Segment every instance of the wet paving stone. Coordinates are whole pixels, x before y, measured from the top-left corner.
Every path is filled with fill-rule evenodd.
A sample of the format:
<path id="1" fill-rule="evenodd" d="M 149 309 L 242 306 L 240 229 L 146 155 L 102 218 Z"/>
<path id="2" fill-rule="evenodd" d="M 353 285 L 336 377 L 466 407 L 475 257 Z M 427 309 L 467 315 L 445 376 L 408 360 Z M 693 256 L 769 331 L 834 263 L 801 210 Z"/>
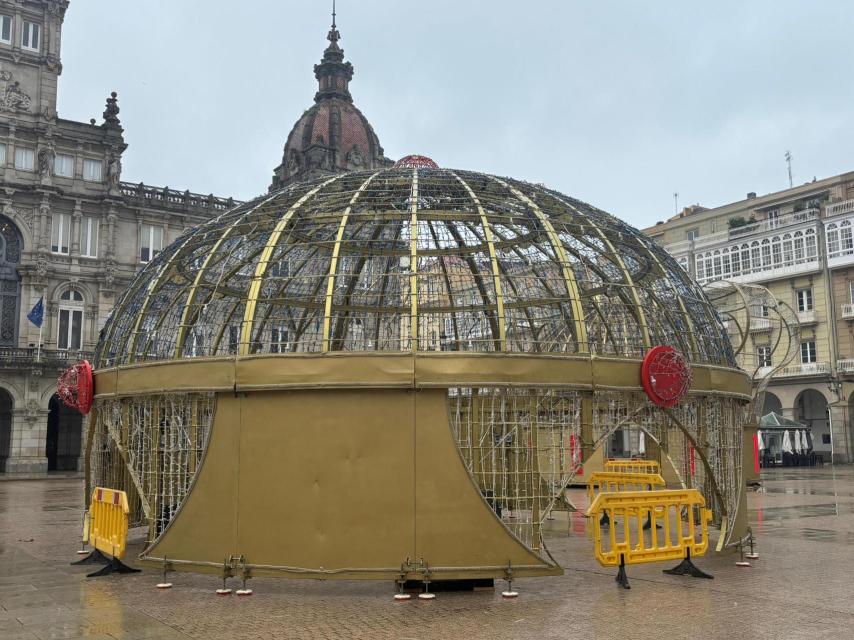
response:
<path id="1" fill-rule="evenodd" d="M 748 568 L 736 567 L 733 553 L 697 558 L 697 565 L 715 576 L 715 580 L 694 580 L 662 574 L 663 564 L 629 566 L 631 591 L 616 588 L 613 570 L 602 568 L 593 560 L 582 517 L 560 514 L 545 527 L 549 549 L 565 570 L 565 576 L 514 581 L 521 595 L 515 602 L 501 599 L 500 590 L 469 593 L 441 593 L 435 601 L 394 602 L 392 584 L 372 582 L 335 582 L 252 579 L 253 597 L 217 597 L 213 592 L 220 582 L 211 577 L 172 573 L 173 590 L 159 592 L 154 586 L 161 577 L 151 569 L 135 575 L 86 580 L 88 568 L 69 566 L 78 556 L 83 483 L 75 478 L 0 482 L 0 640 L 41 640 L 74 638 L 126 640 L 313 639 L 502 639 L 631 638 L 635 640 L 683 637 L 740 639 L 854 638 L 854 600 L 850 583 L 854 561 L 854 467 L 828 467 L 766 471 L 759 491 L 748 495 L 749 512 L 761 557 Z M 140 549 L 138 538 L 129 548 Z"/>

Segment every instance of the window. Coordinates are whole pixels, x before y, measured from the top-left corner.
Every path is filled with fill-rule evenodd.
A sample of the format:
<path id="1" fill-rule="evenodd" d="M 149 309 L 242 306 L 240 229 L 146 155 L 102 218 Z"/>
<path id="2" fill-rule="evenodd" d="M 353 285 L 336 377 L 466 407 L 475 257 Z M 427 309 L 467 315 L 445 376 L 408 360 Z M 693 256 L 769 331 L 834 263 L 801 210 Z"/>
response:
<path id="1" fill-rule="evenodd" d="M 54 159 L 54 173 L 56 176 L 74 178 L 74 156 L 63 154 L 57 154 Z"/>
<path id="2" fill-rule="evenodd" d="M 838 253 L 840 248 L 839 241 L 839 232 L 836 224 L 830 224 L 827 228 L 827 242 L 828 252 L 831 257 Z"/>
<path id="3" fill-rule="evenodd" d="M 81 256 L 88 257 L 97 257 L 97 251 L 99 223 L 98 219 L 84 216 L 81 221 L 80 240 L 80 250 Z"/>
<path id="4" fill-rule="evenodd" d="M 22 41 L 21 45 L 23 49 L 34 51 L 39 51 L 41 36 L 41 25 L 34 23 L 24 21 L 22 29 Z"/>
<path id="5" fill-rule="evenodd" d="M 699 236 L 699 230 L 698 228 L 694 228 L 687 231 L 686 232 L 686 238 L 688 241 L 692 241 L 698 238 Z"/>
<path id="6" fill-rule="evenodd" d="M 704 260 L 702 256 L 696 256 L 696 276 L 699 281 L 705 279 L 705 273 Z"/>
<path id="7" fill-rule="evenodd" d="M 809 311 L 813 310 L 813 300 L 811 288 L 796 290 L 796 296 L 797 308 L 799 312 Z"/>
<path id="8" fill-rule="evenodd" d="M 753 317 L 762 318 L 766 318 L 770 317 L 770 311 L 768 306 L 763 304 L 758 304 L 752 306 Z"/>
<path id="9" fill-rule="evenodd" d="M 161 252 L 163 243 L 163 232 L 162 228 L 146 224 L 141 225 L 140 240 L 140 262 L 147 263 L 155 257 Z"/>
<path id="10" fill-rule="evenodd" d="M 801 361 L 803 364 L 816 363 L 816 345 L 814 340 L 810 340 L 801 342 Z"/>
<path id="11" fill-rule="evenodd" d="M 808 260 L 815 260 L 817 255 L 817 247 L 815 229 L 809 229 L 806 234 L 806 252 Z"/>
<path id="12" fill-rule="evenodd" d="M 779 212 L 778 208 L 773 210 L 769 210 L 767 214 L 768 225 L 770 229 L 776 229 L 779 225 Z"/>
<path id="13" fill-rule="evenodd" d="M 840 226 L 840 248 L 844 255 L 850 255 L 854 250 L 854 239 L 852 236 L 852 229 L 850 221 L 843 221 Z"/>
<path id="14" fill-rule="evenodd" d="M 15 168 L 24 171 L 34 171 L 34 166 L 35 154 L 33 149 L 22 147 L 15 147 Z"/>
<path id="15" fill-rule="evenodd" d="M 69 254 L 70 224 L 70 216 L 67 214 L 54 213 L 52 221 L 52 232 L 51 251 L 54 253 L 65 254 Z"/>
<path id="16" fill-rule="evenodd" d="M 5 143 L 0 143 L 0 167 L 5 167 L 6 163 L 7 155 L 7 148 Z"/>
<path id="17" fill-rule="evenodd" d="M 83 166 L 83 179 L 87 181 L 98 182 L 102 181 L 102 162 L 99 160 L 84 159 Z"/>
<path id="18" fill-rule="evenodd" d="M 767 345 L 763 346 L 757 346 L 757 363 L 759 367 L 772 367 L 771 351 L 771 347 Z"/>
<path id="19" fill-rule="evenodd" d="M 59 321 L 57 344 L 58 349 L 65 350 L 80 350 L 82 345 L 83 313 L 83 297 L 78 291 L 71 289 L 64 292 L 60 298 Z"/>
<path id="20" fill-rule="evenodd" d="M 0 15 L 0 42 L 12 45 L 12 19 L 10 16 Z"/>
<path id="21" fill-rule="evenodd" d="M 853 305 L 854 303 L 854 281 L 853 281 L 849 283 L 850 291 L 850 300 Z"/>
<path id="22" fill-rule="evenodd" d="M 762 241 L 761 246 L 762 260 L 762 264 L 763 268 L 771 267 L 771 248 L 770 241 L 766 239 Z"/>
<path id="23" fill-rule="evenodd" d="M 287 329 L 283 326 L 273 327 L 271 330 L 271 344 L 270 353 L 284 353 L 288 351 L 289 333 Z"/>

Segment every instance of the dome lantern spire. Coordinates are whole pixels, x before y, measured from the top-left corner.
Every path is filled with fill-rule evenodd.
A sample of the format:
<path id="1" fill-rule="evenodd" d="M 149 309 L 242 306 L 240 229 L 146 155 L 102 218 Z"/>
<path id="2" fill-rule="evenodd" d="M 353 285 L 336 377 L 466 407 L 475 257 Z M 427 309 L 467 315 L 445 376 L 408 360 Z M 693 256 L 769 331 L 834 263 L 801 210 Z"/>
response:
<path id="1" fill-rule="evenodd" d="M 330 44 L 325 50 L 321 63 L 314 66 L 315 76 L 319 84 L 319 88 L 315 98 L 316 103 L 329 98 L 337 97 L 349 101 L 353 101 L 349 91 L 349 83 L 353 76 L 353 66 L 348 62 L 344 62 L 344 52 L 338 44 L 340 37 L 336 22 L 337 17 L 335 0 L 333 0 L 332 23 L 327 38 Z"/>

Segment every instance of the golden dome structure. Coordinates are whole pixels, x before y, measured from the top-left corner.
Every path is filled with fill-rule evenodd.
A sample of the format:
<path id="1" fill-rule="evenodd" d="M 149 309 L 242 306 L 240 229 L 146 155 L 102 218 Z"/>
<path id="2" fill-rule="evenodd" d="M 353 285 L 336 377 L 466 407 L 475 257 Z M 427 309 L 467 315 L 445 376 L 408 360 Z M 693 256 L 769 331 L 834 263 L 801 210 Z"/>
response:
<path id="1" fill-rule="evenodd" d="M 88 485 L 124 488 L 130 493 L 134 523 L 149 527 L 143 559 L 193 571 L 222 572 L 224 558 L 240 558 L 253 575 L 328 578 L 422 579 L 425 570 L 435 579 L 517 576 L 552 575 L 561 571 L 544 546 L 542 526 L 549 513 L 567 507 L 566 489 L 616 432 L 645 433 L 647 456 L 661 459 L 672 481 L 702 489 L 722 528 L 721 545 L 744 534 L 742 444 L 751 394 L 750 379 L 736 364 L 728 334 L 702 290 L 666 252 L 636 230 L 601 210 L 542 186 L 470 171 L 449 170 L 422 161 L 297 183 L 239 206 L 186 233 L 149 263 L 129 286 L 103 330 L 95 361 L 95 400 L 88 441 Z M 641 378 L 641 363 L 652 347 L 671 346 L 691 365 L 690 388 L 667 406 L 650 399 Z"/>

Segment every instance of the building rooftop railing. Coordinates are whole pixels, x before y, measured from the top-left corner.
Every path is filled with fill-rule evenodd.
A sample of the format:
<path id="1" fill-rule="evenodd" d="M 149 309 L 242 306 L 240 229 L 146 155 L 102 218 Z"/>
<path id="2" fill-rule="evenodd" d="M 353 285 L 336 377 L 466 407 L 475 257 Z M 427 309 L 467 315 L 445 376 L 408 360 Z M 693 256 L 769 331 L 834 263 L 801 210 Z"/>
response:
<path id="1" fill-rule="evenodd" d="M 148 207 L 201 212 L 221 212 L 243 203 L 232 198 L 225 198 L 214 196 L 213 194 L 205 195 L 184 191 L 173 190 L 166 187 L 156 187 L 140 183 L 120 182 L 120 193 L 129 203 Z"/>
<path id="2" fill-rule="evenodd" d="M 812 208 L 765 220 L 700 237 L 694 240 L 695 248 L 704 247 L 724 243 L 756 234 L 774 231 L 790 226 L 818 219 L 820 214 L 819 209 Z"/>
<path id="3" fill-rule="evenodd" d="M 854 213 L 854 199 L 844 201 L 831 204 L 825 206 L 826 217 L 830 217 L 850 213 Z"/>

